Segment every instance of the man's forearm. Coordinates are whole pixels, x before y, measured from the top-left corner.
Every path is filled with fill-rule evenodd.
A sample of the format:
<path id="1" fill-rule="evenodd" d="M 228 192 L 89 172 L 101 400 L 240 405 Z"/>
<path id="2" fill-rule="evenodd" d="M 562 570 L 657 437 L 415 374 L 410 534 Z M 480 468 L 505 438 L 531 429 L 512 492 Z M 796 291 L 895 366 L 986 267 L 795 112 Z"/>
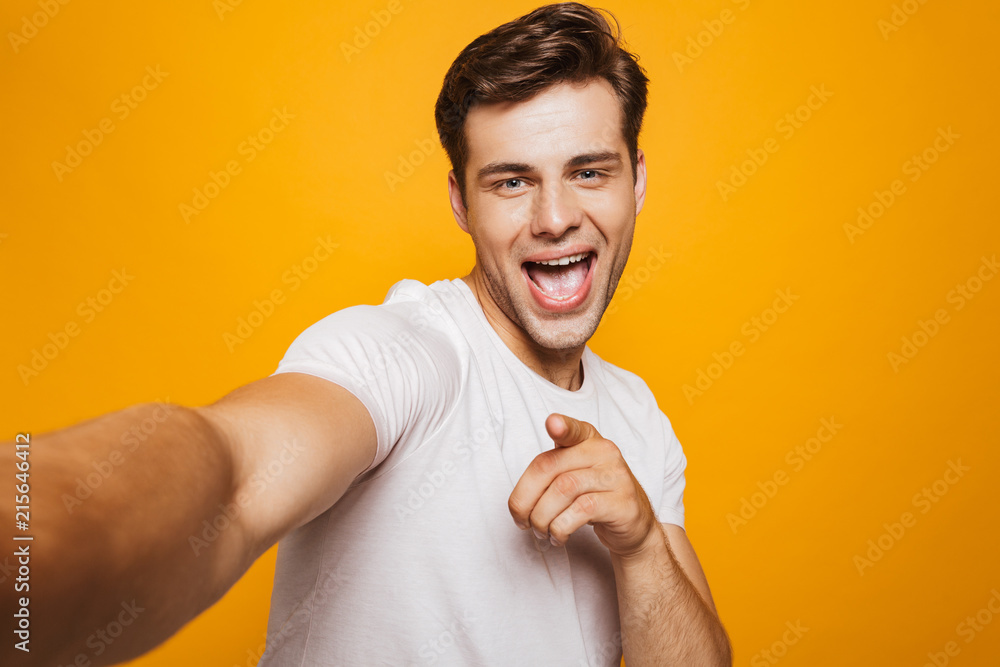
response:
<path id="1" fill-rule="evenodd" d="M 90 665 L 112 664 L 154 647 L 223 593 L 230 583 L 221 581 L 222 562 L 239 557 L 233 535 L 199 550 L 191 547 L 189 535 L 204 540 L 204 520 L 211 521 L 233 494 L 232 457 L 210 424 L 194 410 L 177 405 L 143 404 L 48 434 L 32 435 L 30 448 L 31 558 L 30 589 L 18 593 L 6 585 L 0 598 L 11 609 L 17 596 L 30 598 L 31 653 L 11 650 L 12 641 L 3 641 L 0 663 L 35 664 L 73 664 L 82 653 Z M 13 443 L 5 443 L 0 458 L 1 477 L 13 484 L 16 460 Z M 11 502 L 0 509 L 4 525 L 14 526 Z"/>
<path id="2" fill-rule="evenodd" d="M 625 559 L 613 554 L 612 559 L 616 582 L 624 657 L 627 667 L 650 667 L 699 665 L 730 666 L 732 661 L 729 639 L 718 617 L 701 597 L 684 572 L 669 548 L 666 535 L 661 526 L 657 525 L 646 551 L 632 559 Z"/>

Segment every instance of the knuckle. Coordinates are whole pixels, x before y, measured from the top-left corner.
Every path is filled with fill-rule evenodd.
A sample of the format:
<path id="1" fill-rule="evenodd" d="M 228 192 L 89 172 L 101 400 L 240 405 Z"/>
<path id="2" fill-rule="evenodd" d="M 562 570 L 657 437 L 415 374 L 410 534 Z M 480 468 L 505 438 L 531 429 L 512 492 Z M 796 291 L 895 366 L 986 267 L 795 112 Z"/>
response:
<path id="1" fill-rule="evenodd" d="M 549 450 L 538 455 L 535 459 L 533 463 L 539 472 L 544 474 L 548 474 L 554 471 L 558 464 L 558 457 L 556 454 L 556 450 Z"/>
<path id="2" fill-rule="evenodd" d="M 611 456 L 620 455 L 620 451 L 616 444 L 610 440 L 602 438 L 599 441 L 601 449 L 601 453 L 611 457 Z"/>
<path id="3" fill-rule="evenodd" d="M 593 494 L 585 494 L 578 497 L 574 502 L 574 504 L 576 511 L 589 516 L 595 513 L 597 509 L 597 501 Z"/>
<path id="4" fill-rule="evenodd" d="M 579 490 L 580 486 L 579 482 L 574 474 L 570 473 L 564 473 L 556 477 L 553 485 L 558 492 L 565 496 L 569 496 L 573 495 Z"/>
<path id="5" fill-rule="evenodd" d="M 614 485 L 618 477 L 615 471 L 606 468 L 601 471 L 599 479 L 601 486 L 606 488 L 611 487 Z"/>

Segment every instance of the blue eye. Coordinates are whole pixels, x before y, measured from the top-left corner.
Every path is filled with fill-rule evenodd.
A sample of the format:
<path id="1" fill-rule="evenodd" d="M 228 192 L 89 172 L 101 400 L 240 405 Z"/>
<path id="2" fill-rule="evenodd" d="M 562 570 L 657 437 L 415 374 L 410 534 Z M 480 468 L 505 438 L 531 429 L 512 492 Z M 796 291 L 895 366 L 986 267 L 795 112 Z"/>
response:
<path id="1" fill-rule="evenodd" d="M 595 179 L 598 175 L 598 172 L 594 170 L 587 170 L 582 172 L 581 171 L 581 176 L 587 174 L 592 174 Z M 592 178 L 584 178 L 584 180 L 592 180 Z"/>
<path id="2" fill-rule="evenodd" d="M 506 189 L 516 189 L 516 187 L 514 188 L 507 187 L 509 184 L 514 183 L 522 183 L 521 179 L 513 178 L 515 179 L 509 179 L 503 182 L 502 186 Z"/>

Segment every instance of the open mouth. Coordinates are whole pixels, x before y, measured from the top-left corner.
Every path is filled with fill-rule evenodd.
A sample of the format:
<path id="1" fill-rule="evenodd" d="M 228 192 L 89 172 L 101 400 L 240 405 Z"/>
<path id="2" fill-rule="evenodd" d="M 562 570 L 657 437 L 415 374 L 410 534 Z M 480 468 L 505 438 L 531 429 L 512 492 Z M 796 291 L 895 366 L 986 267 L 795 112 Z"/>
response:
<path id="1" fill-rule="evenodd" d="M 522 271 L 536 300 L 545 309 L 556 312 L 562 312 L 573 309 L 586 299 L 590 289 L 596 256 L 594 252 L 585 252 L 545 262 L 525 262 L 522 266 Z"/>

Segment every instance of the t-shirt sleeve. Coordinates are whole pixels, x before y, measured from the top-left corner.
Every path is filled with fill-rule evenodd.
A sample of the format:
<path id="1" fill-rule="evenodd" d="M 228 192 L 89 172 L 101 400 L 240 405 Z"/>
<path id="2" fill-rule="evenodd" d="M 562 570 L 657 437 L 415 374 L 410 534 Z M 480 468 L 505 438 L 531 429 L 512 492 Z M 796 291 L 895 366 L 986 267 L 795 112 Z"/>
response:
<path id="1" fill-rule="evenodd" d="M 343 387 L 359 399 L 371 416 L 377 435 L 377 450 L 373 461 L 359 476 L 377 467 L 404 436 L 418 438 L 433 431 L 445 416 L 458 394 L 461 365 L 453 343 L 441 331 L 412 324 L 420 320 L 420 303 L 406 302 L 383 306 L 357 305 L 336 312 L 311 325 L 293 341 L 274 373 L 300 372 L 323 378 Z"/>
<path id="2" fill-rule="evenodd" d="M 668 418 L 663 414 L 666 449 L 664 479 L 662 497 L 657 514 L 660 522 L 675 524 L 684 528 L 684 511 L 683 496 L 685 484 L 686 457 Z"/>

